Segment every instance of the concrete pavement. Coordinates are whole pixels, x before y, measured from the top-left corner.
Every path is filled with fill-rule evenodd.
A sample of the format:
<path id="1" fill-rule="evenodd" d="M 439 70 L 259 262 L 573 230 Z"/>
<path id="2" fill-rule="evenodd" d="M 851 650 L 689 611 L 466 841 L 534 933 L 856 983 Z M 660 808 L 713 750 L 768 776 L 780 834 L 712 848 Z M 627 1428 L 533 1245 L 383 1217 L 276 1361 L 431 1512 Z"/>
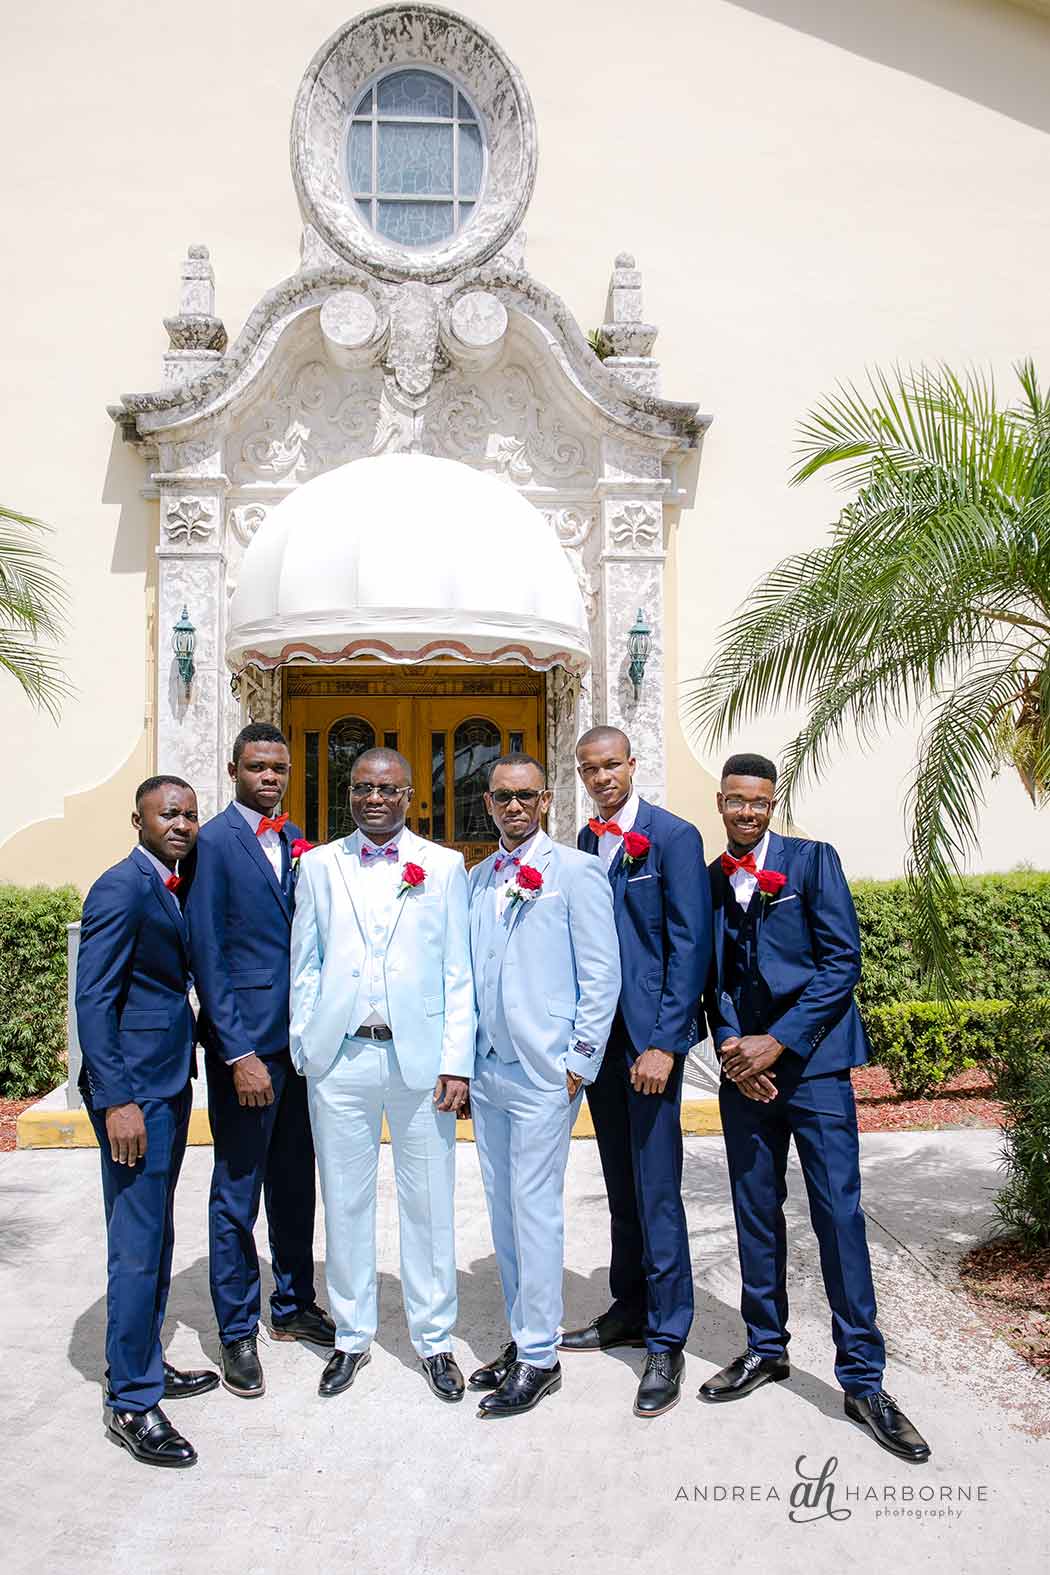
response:
<path id="1" fill-rule="evenodd" d="M 510 1574 L 720 1570 L 814 1573 L 839 1568 L 977 1572 L 994 1565 L 1014 1575 L 1045 1569 L 1050 1530 L 1050 1388 L 979 1322 L 952 1287 L 953 1264 L 990 1229 L 997 1176 L 997 1133 L 873 1134 L 862 1139 L 866 1208 L 889 1363 L 887 1386 L 929 1438 L 935 1455 L 924 1469 L 899 1463 L 843 1419 L 816 1256 L 799 1173 L 791 1173 L 792 1379 L 731 1406 L 707 1407 L 694 1398 L 701 1380 L 740 1351 L 739 1283 L 721 1139 L 687 1138 L 685 1191 L 693 1240 L 698 1302 L 682 1403 L 664 1418 L 645 1423 L 631 1415 L 639 1352 L 565 1359 L 563 1391 L 515 1422 L 479 1422 L 471 1402 L 445 1407 L 430 1395 L 416 1367 L 401 1313 L 394 1194 L 389 1148 L 380 1157 L 381 1328 L 371 1363 L 348 1395 L 323 1403 L 314 1392 L 325 1354 L 305 1346 L 259 1342 L 269 1388 L 261 1401 L 241 1402 L 221 1391 L 170 1409 L 201 1454 L 196 1469 L 170 1474 L 140 1466 L 102 1436 L 100 1392 L 104 1315 L 104 1252 L 96 1153 L 25 1151 L 0 1156 L 0 1475 L 4 1489 L 4 1570 L 93 1574 L 119 1566 L 149 1575 L 282 1575 L 290 1569 L 452 1575 L 482 1567 Z M 217 1360 L 207 1285 L 205 1204 L 211 1153 L 189 1151 L 177 1204 L 176 1270 L 167 1322 L 168 1356 L 180 1366 Z M 474 1145 L 457 1147 L 460 1304 L 457 1354 L 464 1369 L 491 1356 L 506 1337 Z M 606 1306 L 607 1214 L 595 1144 L 573 1143 L 567 1193 L 566 1322 L 584 1321 Z"/>

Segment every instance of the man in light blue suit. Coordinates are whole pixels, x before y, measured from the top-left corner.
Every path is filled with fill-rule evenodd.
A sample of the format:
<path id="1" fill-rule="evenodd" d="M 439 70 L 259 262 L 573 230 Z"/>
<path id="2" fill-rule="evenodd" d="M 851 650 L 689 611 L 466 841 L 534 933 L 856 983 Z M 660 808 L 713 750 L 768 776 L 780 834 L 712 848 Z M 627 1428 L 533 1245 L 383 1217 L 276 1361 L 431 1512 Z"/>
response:
<path id="1" fill-rule="evenodd" d="M 478 1408 L 482 1417 L 510 1416 L 530 1409 L 562 1384 L 556 1345 L 562 1312 L 564 1172 L 581 1089 L 597 1077 L 620 991 L 619 949 L 609 884 L 597 859 L 553 843 L 540 826 L 552 800 L 541 764 L 521 753 L 501 757 L 490 768 L 486 808 L 502 835 L 499 849 L 470 873 L 470 934 L 478 1021 L 476 1065 L 470 1094 L 476 1141 L 512 1340 L 499 1356 L 470 1376 L 470 1388 L 487 1391 Z"/>
<path id="2" fill-rule="evenodd" d="M 328 1292 L 336 1326 L 335 1351 L 320 1380 L 319 1393 L 326 1398 L 346 1391 L 367 1361 L 378 1318 L 375 1244 L 377 1166 L 383 1116 L 391 1134 L 399 1206 L 402 1286 L 409 1333 L 428 1383 L 438 1399 L 453 1402 L 463 1398 L 464 1381 L 452 1353 L 451 1333 L 457 1310 L 454 1222 L 455 1120 L 466 1104 L 474 1057 L 474 1016 L 467 919 L 467 879 L 462 855 L 415 836 L 404 824 L 412 792 L 409 762 L 394 750 L 373 748 L 357 757 L 351 775 L 351 807 L 358 829 L 351 835 L 302 855 L 291 944 L 291 1057 L 306 1083 L 326 1219 Z"/>

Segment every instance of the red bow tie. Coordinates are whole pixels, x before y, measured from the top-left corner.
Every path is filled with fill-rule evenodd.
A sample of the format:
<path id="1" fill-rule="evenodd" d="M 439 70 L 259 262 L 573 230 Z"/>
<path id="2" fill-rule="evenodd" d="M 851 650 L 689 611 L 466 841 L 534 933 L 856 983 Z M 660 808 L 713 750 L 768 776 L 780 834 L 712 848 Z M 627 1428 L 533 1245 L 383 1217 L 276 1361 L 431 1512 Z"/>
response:
<path id="1" fill-rule="evenodd" d="M 503 866 L 507 864 L 520 865 L 520 859 L 509 853 L 497 855 L 494 866 L 494 871 L 499 872 Z"/>
<path id="2" fill-rule="evenodd" d="M 182 878 L 176 874 L 170 874 L 165 881 L 166 889 L 172 892 L 176 892 L 182 883 Z"/>
<path id="3" fill-rule="evenodd" d="M 274 818 L 263 816 L 257 827 L 257 836 L 262 835 L 265 831 L 270 830 L 280 833 L 289 818 L 289 813 L 284 813 Z"/>
<path id="4" fill-rule="evenodd" d="M 748 851 L 741 859 L 736 859 L 729 852 L 724 852 L 721 856 L 721 867 L 726 876 L 731 876 L 738 870 L 757 875 L 758 872 L 753 853 Z"/>
<path id="5" fill-rule="evenodd" d="M 605 821 L 595 818 L 591 818 L 588 823 L 590 830 L 599 838 L 608 832 L 616 837 L 623 837 L 623 831 L 616 821 Z"/>
<path id="6" fill-rule="evenodd" d="M 361 846 L 361 855 L 363 862 L 368 863 L 384 858 L 391 860 L 396 860 L 398 853 L 397 846 L 393 841 L 381 846 L 376 846 L 363 840 Z"/>

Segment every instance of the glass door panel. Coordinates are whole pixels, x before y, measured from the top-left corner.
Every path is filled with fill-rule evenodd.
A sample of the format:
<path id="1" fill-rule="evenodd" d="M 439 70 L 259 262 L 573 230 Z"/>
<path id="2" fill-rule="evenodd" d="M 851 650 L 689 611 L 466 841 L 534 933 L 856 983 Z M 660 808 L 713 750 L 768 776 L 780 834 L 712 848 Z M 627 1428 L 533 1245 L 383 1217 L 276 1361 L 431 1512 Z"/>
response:
<path id="1" fill-rule="evenodd" d="M 355 827 L 351 812 L 350 783 L 352 767 L 359 755 L 376 744 L 376 731 L 368 722 L 358 717 L 347 717 L 337 721 L 328 729 L 327 750 L 327 841 L 351 834 Z"/>

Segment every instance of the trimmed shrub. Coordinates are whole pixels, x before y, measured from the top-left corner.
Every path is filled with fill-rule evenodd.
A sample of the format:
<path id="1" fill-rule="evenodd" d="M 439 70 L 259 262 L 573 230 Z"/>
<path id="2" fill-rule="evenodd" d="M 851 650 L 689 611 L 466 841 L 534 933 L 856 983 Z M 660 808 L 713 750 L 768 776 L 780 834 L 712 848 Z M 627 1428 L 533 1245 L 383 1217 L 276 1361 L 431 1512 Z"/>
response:
<path id="1" fill-rule="evenodd" d="M 0 1094 L 10 1098 L 23 1098 L 52 1089 L 65 1075 L 67 987 L 67 924 L 81 917 L 81 895 L 71 885 L 57 888 L 0 885 L 0 1082 Z"/>
<path id="2" fill-rule="evenodd" d="M 1002 1223 L 1029 1248 L 1050 1247 L 1050 1028 L 1045 1001 L 1027 1001 L 1010 1013 L 1010 1030 L 1001 1043 L 992 1064 L 997 1096 L 1004 1105 L 1003 1156 L 1008 1177 L 994 1204 Z"/>
<path id="3" fill-rule="evenodd" d="M 957 1073 L 976 1065 L 990 1063 L 1013 1033 L 1014 1008 L 1009 1001 L 975 1001 L 947 1003 L 924 1001 L 906 1001 L 865 1009 L 863 1016 L 872 1045 L 873 1059 L 886 1070 L 899 1093 L 906 1098 L 921 1098 Z"/>
<path id="4" fill-rule="evenodd" d="M 961 885 L 953 925 L 962 967 L 962 998 L 972 1000 L 1014 1000 L 1042 991 L 1050 974 L 1050 873 L 1020 872 L 966 878 Z M 910 897 L 906 881 L 857 881 L 851 887 L 861 928 L 863 964 L 857 998 L 862 1010 L 895 1002 L 916 1002 L 928 996 L 912 950 Z"/>

